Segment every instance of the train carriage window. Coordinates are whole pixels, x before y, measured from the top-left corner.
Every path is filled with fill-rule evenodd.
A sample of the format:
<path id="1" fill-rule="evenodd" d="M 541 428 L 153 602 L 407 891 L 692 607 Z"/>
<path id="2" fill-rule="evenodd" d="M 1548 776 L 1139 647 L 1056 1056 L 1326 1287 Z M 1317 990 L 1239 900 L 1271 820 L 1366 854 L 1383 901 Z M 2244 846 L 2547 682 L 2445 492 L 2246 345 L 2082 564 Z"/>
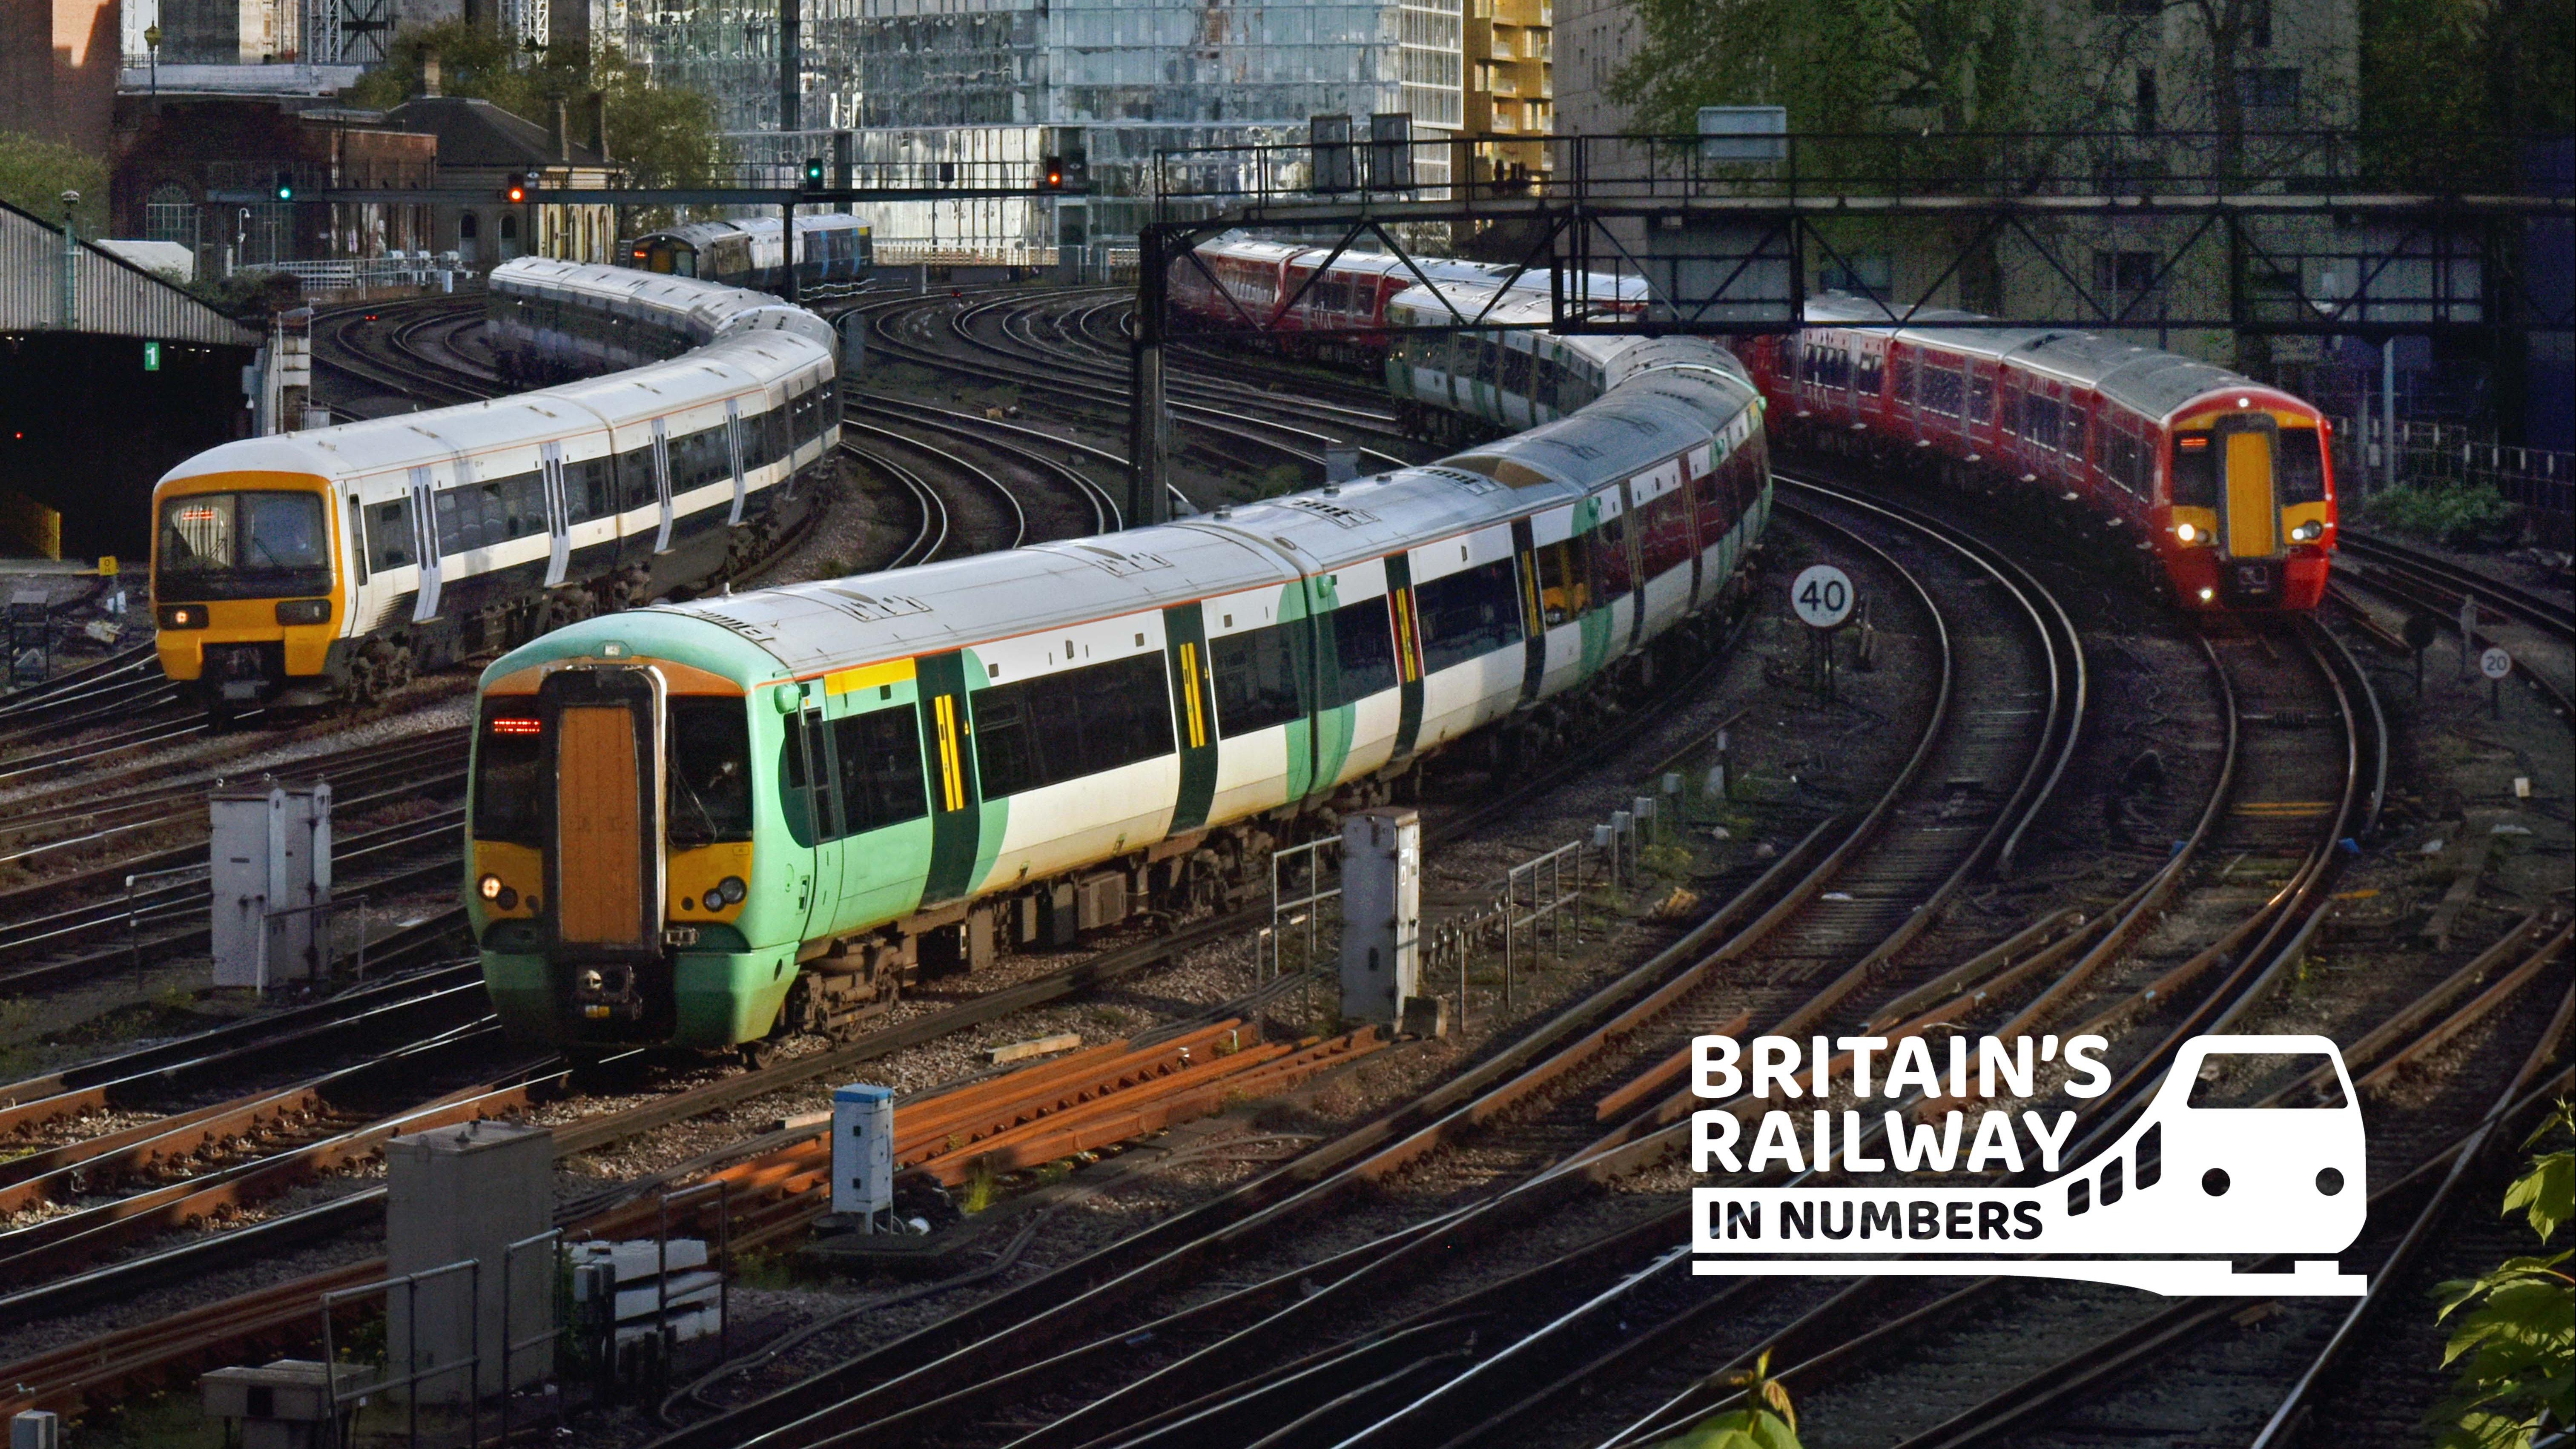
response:
<path id="1" fill-rule="evenodd" d="M 2133 494 L 2142 492 L 2138 468 L 2141 452 L 2136 438 L 2124 429 L 2114 428 L 2107 432 L 2104 442 L 2104 472 L 2116 485 Z"/>
<path id="2" fill-rule="evenodd" d="M 1955 419 L 1962 414 L 1966 388 L 1962 373 L 1956 369 L 1939 368 L 1928 370 L 1923 378 L 1924 406 L 1931 412 Z"/>
<path id="3" fill-rule="evenodd" d="M 2062 432 L 2060 419 L 2061 407 L 2055 399 L 2034 395 L 2026 399 L 2024 409 L 2025 436 L 2038 447 L 2053 449 L 2058 447 Z"/>
<path id="4" fill-rule="evenodd" d="M 921 818 L 927 811 L 917 706 L 905 705 L 844 718 L 833 723 L 832 731 L 841 784 L 843 829 L 853 835 Z"/>
<path id="5" fill-rule="evenodd" d="M 1586 535 L 1591 574 L 1596 589 L 1596 605 L 1606 605 L 1626 596 L 1634 585 L 1626 539 L 1628 520 L 1622 515 L 1602 521 Z"/>
<path id="6" fill-rule="evenodd" d="M 1534 554 L 1537 567 L 1542 611 L 1548 628 L 1575 620 L 1590 607 L 1590 587 L 1583 554 L 1578 540 L 1570 538 L 1535 548 Z"/>
<path id="7" fill-rule="evenodd" d="M 541 847 L 540 791 L 543 742 L 533 699 L 493 697 L 484 701 L 475 743 L 472 809 L 474 838 Z"/>
<path id="8" fill-rule="evenodd" d="M 1995 419 L 1996 383 L 1990 374 L 1977 372 L 1970 379 L 1968 394 L 1969 420 L 1976 425 L 1987 425 Z"/>
<path id="9" fill-rule="evenodd" d="M 1691 484 L 1703 544 L 1714 542 L 1732 527 L 1736 517 L 1733 499 L 1736 490 L 1730 485 L 1730 474 L 1736 467 L 1736 455 L 1729 455 Z"/>
<path id="10" fill-rule="evenodd" d="M 982 794 L 988 799 L 1016 794 L 1174 753 L 1172 703 L 1162 654 L 1152 653 L 979 690 L 971 698 Z"/>
<path id="11" fill-rule="evenodd" d="M 793 716 L 783 728 L 779 773 L 783 786 L 779 801 L 791 835 L 798 845 L 808 847 L 843 833 L 836 823 L 831 781 L 830 732 L 819 714 L 808 712 Z M 821 782 L 821 790 L 809 788 L 808 762 Z"/>
<path id="12" fill-rule="evenodd" d="M 1333 708 L 1395 687 L 1399 680 L 1388 598 L 1384 595 L 1339 607 L 1331 615 L 1336 650 L 1337 678 L 1325 692 L 1322 707 Z"/>
<path id="13" fill-rule="evenodd" d="M 1656 578 L 1688 561 L 1692 552 L 1684 496 L 1677 490 L 1651 501 L 1643 508 L 1641 545 L 1644 558 L 1644 576 L 1649 579 Z"/>
<path id="14" fill-rule="evenodd" d="M 2067 402 L 2063 414 L 2064 435 L 2061 450 L 2079 461 L 2087 456 L 2087 426 L 2089 419 L 2089 409 L 2085 400 L 2078 399 Z"/>
<path id="15" fill-rule="evenodd" d="M 2212 446 L 2212 435 L 2206 432 L 2176 434 L 2170 466 L 2172 506 L 2215 508 L 2217 501 L 2216 451 Z"/>
<path id="16" fill-rule="evenodd" d="M 1885 353 L 1862 353 L 1853 365 L 1851 385 L 1854 391 L 1875 397 L 1881 394 L 1885 367 Z"/>
<path id="17" fill-rule="evenodd" d="M 2016 387 L 2007 389 L 2004 394 L 2001 421 L 2002 430 L 2007 434 L 2015 436 L 2025 436 L 2025 415 L 2026 399 L 2024 391 Z"/>
<path id="18" fill-rule="evenodd" d="M 1301 655 L 1307 623 L 1297 621 L 1215 638 L 1209 642 L 1209 658 L 1216 699 L 1219 738 L 1232 738 L 1306 716 L 1303 681 L 1306 671 Z"/>
<path id="19" fill-rule="evenodd" d="M 620 511 L 629 511 L 654 504 L 657 498 L 652 448 L 648 445 L 619 455 L 616 469 Z"/>
<path id="20" fill-rule="evenodd" d="M 2277 434 L 2275 471 L 2282 505 L 2322 503 L 2325 499 L 2325 476 L 2317 429 L 2302 428 L 2282 428 Z"/>
<path id="21" fill-rule="evenodd" d="M 1502 390 L 1516 396 L 1527 397 L 1531 394 L 1531 357 L 1529 352 L 1507 345 L 1504 350 L 1502 384 Z"/>
<path id="22" fill-rule="evenodd" d="M 683 847 L 752 839 L 753 797 L 749 773 L 748 707 L 740 697 L 674 697 L 668 703 L 667 821 L 670 844 Z"/>
<path id="23" fill-rule="evenodd" d="M 611 464 L 607 457 L 565 463 L 563 473 L 564 493 L 569 523 L 583 523 L 607 516 L 616 510 Z"/>
<path id="24" fill-rule="evenodd" d="M 404 498 L 368 506 L 367 548 L 370 567 L 379 571 L 415 565 L 410 499 Z"/>
<path id="25" fill-rule="evenodd" d="M 1414 587 L 1425 672 L 1434 672 L 1513 645 L 1523 637 L 1515 561 L 1507 556 Z"/>
<path id="26" fill-rule="evenodd" d="M 1917 396 L 1915 360 L 1910 355 L 1896 358 L 1894 370 L 1895 382 L 1893 396 L 1896 404 L 1902 407 L 1910 407 L 1916 402 Z"/>

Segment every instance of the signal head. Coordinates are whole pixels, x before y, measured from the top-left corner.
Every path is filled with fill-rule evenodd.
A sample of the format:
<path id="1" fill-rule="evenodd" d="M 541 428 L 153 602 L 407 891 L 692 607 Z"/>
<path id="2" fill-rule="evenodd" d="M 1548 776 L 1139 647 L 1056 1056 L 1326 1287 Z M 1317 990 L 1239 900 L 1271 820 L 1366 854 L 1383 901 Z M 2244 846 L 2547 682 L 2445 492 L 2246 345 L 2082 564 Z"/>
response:
<path id="1" fill-rule="evenodd" d="M 273 193 L 276 200 L 282 202 L 293 201 L 295 193 L 292 171 L 281 169 L 274 174 Z"/>
<path id="2" fill-rule="evenodd" d="M 820 188 L 825 182 L 825 169 L 823 160 L 818 157 L 808 157 L 803 164 L 803 177 L 804 185 L 809 188 Z"/>

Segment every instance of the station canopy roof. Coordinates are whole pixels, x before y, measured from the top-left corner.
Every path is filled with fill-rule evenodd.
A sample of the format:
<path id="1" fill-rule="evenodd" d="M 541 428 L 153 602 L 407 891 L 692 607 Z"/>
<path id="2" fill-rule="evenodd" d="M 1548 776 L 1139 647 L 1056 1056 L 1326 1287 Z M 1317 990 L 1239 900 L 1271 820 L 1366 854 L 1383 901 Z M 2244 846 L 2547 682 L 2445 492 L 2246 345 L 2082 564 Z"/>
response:
<path id="1" fill-rule="evenodd" d="M 262 344 L 262 334 L 222 313 L 185 290 L 88 242 L 81 242 L 74 257 L 73 330 L 83 333 L 250 348 Z M 59 225 L 0 202 L 0 333 L 63 330 L 63 238 Z"/>

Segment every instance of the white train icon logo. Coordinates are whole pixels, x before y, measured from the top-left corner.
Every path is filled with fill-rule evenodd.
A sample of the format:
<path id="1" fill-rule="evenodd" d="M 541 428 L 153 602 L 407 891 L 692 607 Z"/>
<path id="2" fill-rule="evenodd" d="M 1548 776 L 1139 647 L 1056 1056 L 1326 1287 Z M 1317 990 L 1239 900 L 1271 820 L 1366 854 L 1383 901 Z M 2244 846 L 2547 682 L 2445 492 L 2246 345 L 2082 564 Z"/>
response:
<path id="1" fill-rule="evenodd" d="M 1706 1275 L 2020 1275 L 2089 1280 L 2172 1294 L 2359 1296 L 2367 1276 L 2341 1273 L 2334 1257 L 2358 1237 L 2367 1215 L 2366 1144 L 2356 1092 L 2334 1042 L 2312 1035 L 2212 1035 L 2185 1042 L 2145 1113 L 2110 1148 L 2044 1182 L 2028 1186 L 1724 1187 L 1694 1189 L 1693 1271 Z M 2312 1094 L 2324 1105 L 2212 1105 L 2213 1072 L 2233 1056 L 2288 1058 L 2303 1072 L 2331 1069 L 2332 1087 Z M 2291 1272 L 2238 1272 L 2230 1258 L 2278 1256 L 2295 1259 Z"/>

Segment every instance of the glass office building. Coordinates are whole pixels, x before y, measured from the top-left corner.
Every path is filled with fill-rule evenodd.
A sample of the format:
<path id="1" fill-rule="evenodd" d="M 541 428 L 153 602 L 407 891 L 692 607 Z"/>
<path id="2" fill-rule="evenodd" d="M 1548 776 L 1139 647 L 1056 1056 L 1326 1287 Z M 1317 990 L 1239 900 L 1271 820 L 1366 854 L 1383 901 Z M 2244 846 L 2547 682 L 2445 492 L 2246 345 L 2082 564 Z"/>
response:
<path id="1" fill-rule="evenodd" d="M 1301 141 L 1311 115 L 1348 114 L 1363 137 L 1372 113 L 1406 112 L 1423 140 L 1458 130 L 1464 116 L 1461 0 L 1280 0 L 1244 5 L 1195 0 L 804 0 L 801 126 L 855 130 L 859 157 L 954 150 L 959 157 L 1036 153 L 1078 129 L 1091 169 L 1090 238 L 1131 236 L 1150 208 L 1152 156 L 1160 149 Z M 723 129 L 740 134 L 777 130 L 777 0 L 597 0 L 601 33 L 620 37 L 668 83 L 698 87 L 717 98 Z M 881 236 L 908 237 L 914 229 L 903 216 L 886 216 Z M 1038 208 L 994 209 L 1037 228 Z M 943 141 L 926 133 L 947 127 L 986 133 Z M 1052 245 L 1055 235 L 1033 235 L 1007 239 Z M 1418 178 L 1428 185 L 1448 179 L 1427 169 Z"/>

